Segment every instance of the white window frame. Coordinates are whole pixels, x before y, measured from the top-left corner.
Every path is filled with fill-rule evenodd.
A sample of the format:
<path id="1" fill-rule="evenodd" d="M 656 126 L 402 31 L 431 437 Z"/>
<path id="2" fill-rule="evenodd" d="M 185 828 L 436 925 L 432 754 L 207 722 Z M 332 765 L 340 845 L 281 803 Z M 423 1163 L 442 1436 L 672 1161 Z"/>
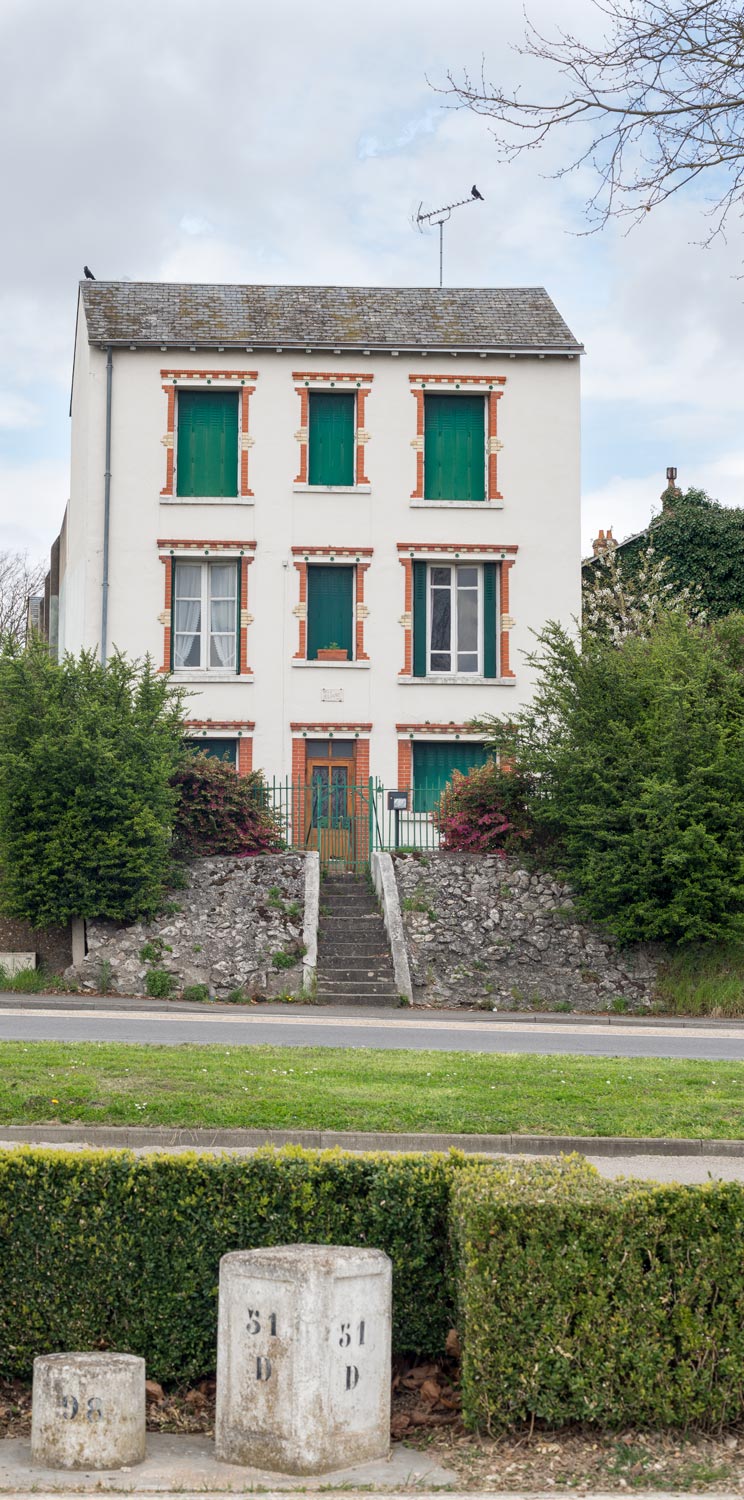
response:
<path id="1" fill-rule="evenodd" d="M 233 557 L 212 556 L 208 558 L 178 557 L 174 559 L 173 600 L 173 649 L 174 675 L 200 675 L 233 677 L 238 675 L 238 618 L 239 558 Z M 178 635 L 186 633 L 176 629 L 178 594 L 178 569 L 184 565 L 201 568 L 200 639 L 200 666 L 176 665 L 176 644 Z M 216 566 L 232 566 L 234 573 L 235 587 L 234 591 L 233 660 L 232 665 L 210 665 L 212 634 L 223 635 L 228 632 L 213 632 L 210 628 L 210 610 L 211 594 L 209 586 L 210 570 Z"/>
<path id="2" fill-rule="evenodd" d="M 482 562 L 462 559 L 431 560 L 427 564 L 427 621 L 426 650 L 427 678 L 463 678 L 476 680 L 483 677 L 483 640 L 484 628 L 483 567 Z M 477 664 L 475 669 L 462 669 L 458 667 L 457 618 L 457 570 L 462 567 L 475 568 L 477 573 Z M 455 572 L 455 588 L 450 587 L 450 653 L 452 665 L 448 668 L 432 668 L 432 639 L 433 591 L 439 585 L 433 584 L 432 569 L 446 567 Z M 452 608 L 452 595 L 456 604 Z"/>

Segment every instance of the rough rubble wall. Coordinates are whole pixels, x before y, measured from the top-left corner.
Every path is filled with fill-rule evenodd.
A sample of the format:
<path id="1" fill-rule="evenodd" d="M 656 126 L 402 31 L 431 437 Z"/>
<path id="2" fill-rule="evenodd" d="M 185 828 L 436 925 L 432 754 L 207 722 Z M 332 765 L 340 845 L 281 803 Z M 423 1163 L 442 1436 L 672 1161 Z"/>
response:
<path id="1" fill-rule="evenodd" d="M 611 1008 L 645 1009 L 651 1002 L 659 955 L 647 946 L 621 950 L 597 928 L 577 919 L 569 888 L 547 876 L 530 873 L 497 855 L 439 854 L 396 857 L 395 866 L 407 942 L 415 1002 L 480 1005 L 509 1010 L 558 1007 L 597 1012 Z"/>
<path id="2" fill-rule="evenodd" d="M 193 985 L 203 984 L 220 999 L 241 988 L 248 997 L 300 992 L 302 981 L 302 942 L 305 860 L 301 854 L 280 854 L 245 858 L 204 858 L 184 867 L 186 886 L 167 893 L 162 916 L 125 927 L 106 921 L 87 922 L 87 958 L 75 969 L 67 971 L 85 990 L 100 991 L 102 986 L 113 993 L 145 996 L 147 973 L 156 968 L 174 976 L 174 995 Z M 277 968 L 272 960 L 278 954 L 287 954 L 292 964 Z"/>

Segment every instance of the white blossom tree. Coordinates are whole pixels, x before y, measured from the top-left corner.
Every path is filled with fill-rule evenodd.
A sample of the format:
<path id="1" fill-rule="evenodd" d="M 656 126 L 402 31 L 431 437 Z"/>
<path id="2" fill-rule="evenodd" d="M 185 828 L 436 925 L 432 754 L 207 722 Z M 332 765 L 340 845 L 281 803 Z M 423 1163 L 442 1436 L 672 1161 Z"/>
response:
<path id="1" fill-rule="evenodd" d="M 678 585 L 671 576 L 668 559 L 656 555 L 651 538 L 641 548 L 637 562 L 624 557 L 615 544 L 600 552 L 582 577 L 582 622 L 585 630 L 620 644 L 630 636 L 647 637 L 662 615 L 673 611 L 684 613 L 689 620 L 704 621 L 705 611 L 699 589 Z"/>

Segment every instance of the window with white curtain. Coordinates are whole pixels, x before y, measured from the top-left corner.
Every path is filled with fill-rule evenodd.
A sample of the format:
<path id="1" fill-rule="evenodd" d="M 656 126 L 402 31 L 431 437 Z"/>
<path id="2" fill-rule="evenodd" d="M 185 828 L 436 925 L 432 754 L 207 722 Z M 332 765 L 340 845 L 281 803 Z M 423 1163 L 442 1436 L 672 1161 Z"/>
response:
<path id="1" fill-rule="evenodd" d="M 175 670 L 235 670 L 238 626 L 238 565 L 236 561 L 212 561 L 206 562 L 176 561 L 174 571 L 173 606 L 173 664 Z"/>
<path id="2" fill-rule="evenodd" d="M 477 674 L 482 670 L 480 644 L 482 637 L 481 568 L 475 564 L 460 565 L 430 565 L 429 570 L 429 671 L 434 674 L 442 673 Z"/>

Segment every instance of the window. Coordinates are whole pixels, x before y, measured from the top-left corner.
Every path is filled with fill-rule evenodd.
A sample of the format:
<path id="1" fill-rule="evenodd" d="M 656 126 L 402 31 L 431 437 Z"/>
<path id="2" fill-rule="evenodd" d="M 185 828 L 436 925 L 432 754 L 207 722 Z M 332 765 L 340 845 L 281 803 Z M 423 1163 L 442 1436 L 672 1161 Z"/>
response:
<path id="1" fill-rule="evenodd" d="M 178 496 L 238 497 L 238 393 L 230 391 L 181 389 L 178 393 L 176 472 L 176 492 Z"/>
<path id="2" fill-rule="evenodd" d="M 355 480 L 355 396 L 350 393 L 333 392 L 309 392 L 309 485 L 353 487 Z"/>
<path id="3" fill-rule="evenodd" d="M 460 501 L 484 501 L 486 473 L 485 438 L 485 397 L 478 395 L 427 395 L 424 399 L 424 498 L 431 500 Z"/>
<path id="4" fill-rule="evenodd" d="M 343 652 L 342 660 L 354 660 L 354 567 L 338 565 L 313 565 L 308 566 L 307 605 L 307 660 L 322 660 L 327 651 Z"/>
<path id="5" fill-rule="evenodd" d="M 413 570 L 413 676 L 466 675 L 490 678 L 496 677 L 496 563 L 436 563 L 414 562 Z"/>
<path id="6" fill-rule="evenodd" d="M 413 781 L 414 789 L 413 812 L 428 813 L 435 809 L 445 788 L 455 771 L 465 774 L 474 767 L 484 764 L 487 756 L 484 745 L 459 741 L 439 741 L 435 742 L 418 742 L 413 744 Z"/>
<path id="7" fill-rule="evenodd" d="M 216 737 L 199 737 L 186 740 L 188 747 L 196 753 L 201 753 L 229 764 L 232 768 L 237 769 L 237 754 L 238 740 Z"/>
<path id="8" fill-rule="evenodd" d="M 239 562 L 225 561 L 200 563 L 176 561 L 174 565 L 173 596 L 173 669 L 178 670 L 215 670 L 236 671 L 238 662 L 239 600 Z"/>

